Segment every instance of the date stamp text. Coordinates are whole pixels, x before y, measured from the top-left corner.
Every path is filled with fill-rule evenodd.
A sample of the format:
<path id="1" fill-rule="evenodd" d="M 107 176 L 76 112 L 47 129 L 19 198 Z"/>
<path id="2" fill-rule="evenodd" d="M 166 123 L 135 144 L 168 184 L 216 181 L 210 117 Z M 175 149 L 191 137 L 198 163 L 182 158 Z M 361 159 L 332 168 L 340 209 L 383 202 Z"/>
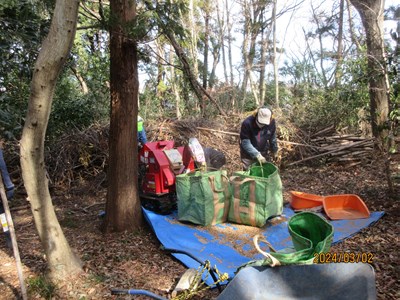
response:
<path id="1" fill-rule="evenodd" d="M 373 263 L 374 255 L 374 254 L 367 252 L 323 252 L 321 253 L 314 253 L 314 258 L 313 262 L 317 264 L 332 263 L 369 263 Z"/>

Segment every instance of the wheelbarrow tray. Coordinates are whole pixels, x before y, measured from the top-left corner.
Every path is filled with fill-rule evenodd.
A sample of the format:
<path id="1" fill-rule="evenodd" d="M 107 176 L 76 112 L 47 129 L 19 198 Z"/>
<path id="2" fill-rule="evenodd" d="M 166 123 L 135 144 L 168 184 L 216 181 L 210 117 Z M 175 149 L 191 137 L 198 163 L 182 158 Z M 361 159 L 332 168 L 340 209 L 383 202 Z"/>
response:
<path id="1" fill-rule="evenodd" d="M 331 264 L 291 265 L 270 268 L 272 267 L 248 267 L 241 269 L 224 290 L 218 297 L 217 300 L 245 300 L 298 299 L 302 299 L 347 300 L 345 299 L 357 300 L 376 299 L 375 274 L 371 265 L 362 263 L 333 263 Z"/>
<path id="2" fill-rule="evenodd" d="M 331 220 L 348 219 L 354 219 L 369 218 L 370 213 L 368 208 L 364 202 L 358 195 L 352 194 L 342 194 L 340 195 L 335 195 L 325 196 L 323 200 L 323 206 L 326 214 Z"/>
<path id="3" fill-rule="evenodd" d="M 323 201 L 324 197 L 319 195 L 313 194 L 297 191 L 290 191 L 291 197 L 290 205 L 291 205 L 293 209 L 297 210 L 311 208 L 323 205 Z"/>

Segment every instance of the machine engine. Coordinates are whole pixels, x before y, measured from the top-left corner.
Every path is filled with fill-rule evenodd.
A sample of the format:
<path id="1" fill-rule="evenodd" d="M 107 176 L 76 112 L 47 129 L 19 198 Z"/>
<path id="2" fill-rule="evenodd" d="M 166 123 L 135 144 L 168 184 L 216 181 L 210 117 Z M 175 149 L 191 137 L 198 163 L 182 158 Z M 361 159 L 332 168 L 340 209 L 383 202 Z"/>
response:
<path id="1" fill-rule="evenodd" d="M 165 141 L 149 142 L 144 145 L 139 152 L 139 183 L 141 188 L 140 195 L 142 204 L 145 208 L 161 214 L 168 214 L 176 208 L 175 177 L 180 174 L 194 170 L 196 166 L 190 150 L 188 146 L 174 147 L 174 141 Z"/>

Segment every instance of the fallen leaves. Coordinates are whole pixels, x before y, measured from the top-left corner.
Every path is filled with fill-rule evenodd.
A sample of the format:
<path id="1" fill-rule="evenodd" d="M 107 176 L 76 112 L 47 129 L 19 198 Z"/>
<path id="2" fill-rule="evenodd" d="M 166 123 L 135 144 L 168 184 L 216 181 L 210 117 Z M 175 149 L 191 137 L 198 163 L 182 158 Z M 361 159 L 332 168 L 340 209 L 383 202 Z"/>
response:
<path id="1" fill-rule="evenodd" d="M 168 297 L 186 268 L 172 256 L 162 251 L 159 242 L 147 224 L 141 231 L 102 235 L 99 229 L 102 221 L 98 214 L 104 209 L 106 190 L 103 176 L 99 179 L 92 175 L 103 172 L 100 166 L 105 164 L 106 154 L 103 148 L 91 154 L 99 162 L 95 166 L 95 171 L 79 167 L 74 170 L 88 176 L 78 181 L 79 175 L 67 172 L 65 176 L 58 174 L 64 184 L 74 189 L 53 190 L 57 214 L 67 239 L 84 263 L 85 273 L 75 280 L 57 288 L 55 299 L 131 299 L 131 296 L 112 296 L 110 292 L 111 288 L 127 289 L 132 288 L 148 290 L 161 296 Z M 374 255 L 373 266 L 375 270 L 378 299 L 399 299 L 400 283 L 399 285 L 400 263 L 398 254 L 399 244 L 399 202 L 388 197 L 383 161 L 377 160 L 370 164 L 362 164 L 348 168 L 333 165 L 284 167 L 280 170 L 285 201 L 289 201 L 289 190 L 295 190 L 323 195 L 347 193 L 358 194 L 372 211 L 385 211 L 385 215 L 375 224 L 332 247 L 332 252 L 369 252 Z M 193 124 L 187 121 L 177 125 L 164 121 L 162 131 L 159 126 L 150 126 L 149 137 L 156 140 L 159 134 L 173 138 L 182 143 L 192 136 L 197 136 L 202 145 L 223 151 L 227 158 L 226 170 L 230 173 L 241 168 L 237 137 L 221 133 L 199 132 L 195 127 L 207 127 L 222 131 L 238 132 L 239 118 L 226 119 L 221 123 L 213 123 L 211 127 L 204 121 L 198 121 Z M 45 272 L 46 264 L 29 207 L 12 211 L 25 278 L 36 278 Z M 0 235 L 0 299 L 13 299 L 18 294 L 19 286 L 14 261 L 5 245 L 4 235 Z M 87 137 L 97 147 L 104 147 L 105 131 L 101 129 L 102 134 L 82 132 L 78 139 L 72 138 L 63 140 L 64 145 L 70 143 L 69 148 L 60 152 L 61 157 L 68 158 L 64 163 L 59 162 L 56 169 L 69 168 L 67 162 L 76 167 L 79 163 L 79 151 L 74 154 L 67 152 Z M 215 299 L 219 292 L 214 288 L 193 299 Z M 27 206 L 23 196 L 17 194 L 14 206 Z M 32 299 L 45 299 L 37 293 L 30 295 Z M 138 295 L 135 299 L 149 299 Z M 90 177 L 95 181 L 91 187 Z"/>

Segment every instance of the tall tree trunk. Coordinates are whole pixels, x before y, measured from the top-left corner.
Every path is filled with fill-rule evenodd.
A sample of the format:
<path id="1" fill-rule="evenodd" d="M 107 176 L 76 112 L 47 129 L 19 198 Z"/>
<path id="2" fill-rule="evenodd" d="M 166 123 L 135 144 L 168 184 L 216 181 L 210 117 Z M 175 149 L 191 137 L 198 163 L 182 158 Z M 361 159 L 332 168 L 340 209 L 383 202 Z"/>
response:
<path id="1" fill-rule="evenodd" d="M 210 31 L 209 25 L 210 17 L 209 6 L 210 4 L 208 0 L 204 2 L 204 11 L 205 15 L 204 17 L 205 21 L 204 36 L 204 51 L 203 72 L 203 81 L 202 86 L 204 90 L 207 90 L 208 74 L 208 66 L 209 44 L 209 35 L 210 37 L 209 29 Z M 202 116 L 204 116 L 205 112 L 206 102 L 206 100 L 204 96 L 202 97 L 201 108 Z"/>
<path id="2" fill-rule="evenodd" d="M 232 107 L 236 107 L 234 106 L 237 105 L 236 101 L 236 92 L 234 88 L 233 70 L 232 49 L 232 27 L 233 25 L 229 17 L 230 13 L 230 11 L 228 7 L 228 0 L 225 1 L 226 11 L 226 24 L 228 27 L 228 55 L 229 69 L 230 71 L 229 75 L 230 81 L 230 87 L 232 91 L 230 94 Z"/>
<path id="3" fill-rule="evenodd" d="M 342 71 L 343 51 L 343 31 L 344 21 L 343 23 L 344 15 L 344 0 L 340 0 L 339 24 L 338 40 L 337 57 L 337 64 L 335 74 L 335 86 L 336 86 L 340 85 L 340 81 L 342 76 Z"/>
<path id="4" fill-rule="evenodd" d="M 49 118 L 57 79 L 70 52 L 73 42 L 76 30 L 79 1 L 75 0 L 67 1 L 57 0 L 48 36 L 44 40 L 34 68 L 27 114 L 20 144 L 22 176 L 31 206 L 36 228 L 47 258 L 50 277 L 55 280 L 67 280 L 68 276 L 81 272 L 81 262 L 72 251 L 57 220 L 48 186 L 44 154 L 44 141 Z"/>
<path id="5" fill-rule="evenodd" d="M 219 40 L 212 43 L 213 48 L 212 49 L 213 63 L 212 68 L 210 74 L 208 83 L 209 89 L 212 89 L 214 87 L 216 76 L 216 71 L 218 64 L 220 60 L 220 54 L 221 46 L 222 41 Z"/>
<path id="6" fill-rule="evenodd" d="M 82 92 L 84 95 L 88 94 L 89 90 L 86 83 L 84 79 L 80 73 L 76 68 L 77 67 L 71 66 L 70 68 L 72 72 L 73 72 L 79 83 L 81 87 L 82 91 Z"/>
<path id="7" fill-rule="evenodd" d="M 177 56 L 182 64 L 184 73 L 195 93 L 198 99 L 207 98 L 212 102 L 213 102 L 216 107 L 221 114 L 221 115 L 225 116 L 226 114 L 222 108 L 214 98 L 202 87 L 194 76 L 192 71 L 188 60 L 183 50 L 176 40 L 172 32 L 165 27 L 163 29 L 165 34 L 169 40 L 174 49 Z"/>
<path id="8" fill-rule="evenodd" d="M 240 107 L 241 111 L 244 107 L 247 94 L 248 78 L 249 73 L 248 58 L 249 54 L 248 50 L 250 37 L 251 23 L 251 15 L 249 6 L 247 0 L 243 1 L 244 8 L 243 6 L 244 24 L 243 36 L 242 49 L 242 58 L 244 67 L 244 71 L 242 85 L 241 89 L 243 94 L 242 97 L 240 105 Z"/>
<path id="9" fill-rule="evenodd" d="M 173 30 L 164 23 L 164 21 L 166 18 L 163 11 L 159 10 L 156 10 L 151 2 L 147 0 L 145 4 L 149 9 L 157 12 L 158 23 L 161 28 L 163 33 L 167 38 L 171 44 L 174 49 L 177 56 L 182 65 L 182 69 L 185 76 L 199 100 L 203 98 L 208 98 L 216 107 L 221 114 L 221 115 L 226 116 L 226 114 L 222 108 L 218 103 L 203 87 L 197 80 L 189 62 L 189 60 L 185 52 L 179 44 L 176 39 Z"/>
<path id="10" fill-rule="evenodd" d="M 109 142 L 109 155 L 108 186 L 105 221 L 103 227 L 104 232 L 134 230 L 142 226 L 142 217 L 140 201 L 138 194 L 138 168 L 137 135 L 138 87 L 137 52 L 136 41 L 128 35 L 127 28 L 132 25 L 136 14 L 135 1 L 127 0 L 110 0 L 111 14 L 115 19 L 110 28 L 110 72 L 111 112 Z"/>
<path id="11" fill-rule="evenodd" d="M 349 29 L 351 37 L 352 42 L 356 45 L 357 49 L 360 51 L 362 47 L 361 46 L 356 36 L 354 29 L 353 19 L 352 12 L 352 6 L 350 2 L 350 0 L 346 0 L 347 7 L 348 9 L 348 13 Z"/>
<path id="12" fill-rule="evenodd" d="M 189 22 L 189 26 L 191 35 L 190 44 L 191 42 L 190 51 L 192 60 L 193 72 L 194 75 L 197 81 L 198 74 L 199 72 L 198 67 L 197 52 L 198 46 L 197 48 L 198 38 L 198 34 L 195 19 L 195 15 L 194 0 L 189 0 L 189 16 L 190 14 Z"/>
<path id="13" fill-rule="evenodd" d="M 174 68 L 175 62 L 175 57 L 174 53 L 173 48 L 174 47 L 170 46 L 169 53 L 170 74 L 170 76 L 171 88 L 175 96 L 176 117 L 178 120 L 181 119 L 180 104 L 180 95 L 178 90 L 177 79 L 175 73 L 175 66 Z"/>
<path id="14" fill-rule="evenodd" d="M 383 36 L 383 26 L 384 0 L 350 0 L 360 14 L 366 34 L 366 39 L 368 59 L 368 69 L 370 104 L 371 122 L 373 135 L 378 138 L 383 149 L 387 147 L 386 143 L 388 132 L 388 128 L 389 98 L 388 94 L 389 90 L 387 78 L 387 74 Z"/>
<path id="15" fill-rule="evenodd" d="M 209 89 L 211 90 L 214 86 L 216 79 L 216 71 L 218 64 L 220 60 L 220 54 L 222 46 L 224 42 L 224 36 L 220 34 L 221 30 L 216 30 L 213 34 L 211 38 L 210 37 L 210 42 L 212 46 L 212 51 L 211 49 L 213 60 L 212 66 L 208 82 Z M 218 0 L 215 6 L 217 10 L 217 23 L 219 27 L 221 25 L 219 16 L 218 7 Z M 210 3 L 210 7 L 209 10 L 212 12 L 213 8 Z M 225 29 L 222 29 L 222 32 L 225 32 Z"/>
<path id="16" fill-rule="evenodd" d="M 219 1 L 216 1 L 217 17 L 218 26 L 219 34 L 219 39 L 222 52 L 223 72 L 225 81 L 225 85 L 229 85 L 228 84 L 227 61 L 225 45 L 225 30 L 226 32 L 225 20 L 224 5 L 220 11 L 219 5 Z"/>
<path id="17" fill-rule="evenodd" d="M 281 107 L 280 106 L 279 95 L 279 91 L 278 62 L 277 56 L 276 41 L 276 18 L 277 0 L 274 0 L 273 3 L 272 19 L 273 25 L 272 23 L 273 29 L 273 58 L 274 74 L 275 94 L 275 103 L 277 108 Z"/>
<path id="18" fill-rule="evenodd" d="M 262 104 L 265 100 L 266 87 L 265 83 L 266 65 L 267 64 L 266 55 L 268 43 L 268 35 L 265 34 L 265 30 L 266 29 L 262 28 L 261 33 L 261 37 L 260 44 L 261 42 L 260 59 L 260 68 L 259 89 L 260 101 Z"/>
<path id="19" fill-rule="evenodd" d="M 322 78 L 321 79 L 324 85 L 325 89 L 327 89 L 328 85 L 328 81 L 326 72 L 326 68 L 324 67 L 325 55 L 324 47 L 323 42 L 323 30 L 321 30 L 321 26 L 319 16 L 318 18 L 318 13 L 314 7 L 312 5 L 312 8 L 313 20 L 317 27 L 317 31 L 319 44 L 320 57 L 319 58 L 319 69 L 322 76 Z M 315 67 L 317 68 L 316 64 Z"/>
<path id="20" fill-rule="evenodd" d="M 260 100 L 258 92 L 259 89 L 257 88 L 256 79 L 254 79 L 253 72 L 254 61 L 256 54 L 256 44 L 258 33 L 253 27 L 251 31 L 249 50 L 248 54 L 246 58 L 246 71 L 248 74 L 248 78 L 250 82 L 250 86 L 257 106 L 259 106 L 260 102 Z"/>
<path id="21" fill-rule="evenodd" d="M 245 69 L 244 80 L 243 78 L 242 88 L 244 95 L 242 102 L 243 105 L 246 95 L 247 82 L 250 81 L 252 92 L 257 106 L 260 105 L 263 100 L 260 94 L 261 87 L 259 86 L 264 83 L 264 79 L 259 78 L 257 87 L 256 79 L 253 77 L 256 54 L 258 37 L 267 27 L 264 18 L 265 7 L 270 4 L 262 1 L 261 2 L 244 0 L 243 4 L 244 24 L 243 58 Z M 263 43 L 264 41 L 263 36 L 261 38 Z M 269 34 L 264 35 L 269 37 Z M 261 69 L 265 67 L 266 66 L 262 66 Z"/>
<path id="22" fill-rule="evenodd" d="M 389 86 L 388 79 L 385 56 L 385 52 L 383 35 L 384 7 L 384 0 L 351 0 L 351 3 L 355 6 L 361 17 L 366 34 L 366 39 L 368 59 L 368 69 L 370 104 L 371 125 L 373 134 L 377 141 L 376 145 L 383 155 L 385 162 L 385 168 L 389 191 L 390 194 L 394 195 L 393 183 L 390 170 L 389 145 Z"/>
<path id="23" fill-rule="evenodd" d="M 204 6 L 205 6 L 204 11 L 205 9 L 205 18 L 204 39 L 204 56 L 203 77 L 203 88 L 207 90 L 208 68 L 208 62 L 209 42 L 209 29 L 210 31 L 209 24 L 210 18 L 209 5 L 210 5 L 209 1 L 205 1 Z"/>
<path id="24" fill-rule="evenodd" d="M 257 88 L 256 79 L 254 79 L 253 72 L 254 62 L 256 55 L 256 50 L 257 38 L 261 31 L 262 21 L 262 13 L 259 13 L 265 9 L 257 7 L 253 13 L 255 18 L 251 20 L 250 37 L 250 42 L 248 55 L 246 58 L 246 70 L 248 73 L 248 78 L 250 82 L 250 86 L 257 106 L 260 106 L 261 102 L 260 96 L 258 92 L 260 88 Z"/>
<path id="25" fill-rule="evenodd" d="M 164 55 L 165 57 L 165 53 L 163 45 L 159 38 L 156 42 L 157 56 L 157 79 L 156 94 L 156 98 L 159 102 L 161 108 L 163 111 L 164 107 L 165 86 L 164 79 L 164 69 L 163 64 L 165 60 Z"/>

